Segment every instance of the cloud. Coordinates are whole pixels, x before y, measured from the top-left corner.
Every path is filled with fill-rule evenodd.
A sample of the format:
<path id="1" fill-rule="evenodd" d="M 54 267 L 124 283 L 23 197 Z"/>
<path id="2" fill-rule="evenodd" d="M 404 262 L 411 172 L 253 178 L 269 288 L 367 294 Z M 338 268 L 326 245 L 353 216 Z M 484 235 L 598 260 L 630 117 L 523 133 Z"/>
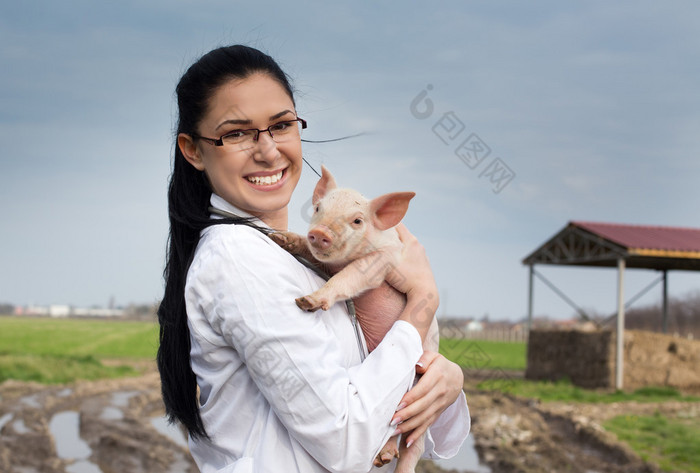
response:
<path id="1" fill-rule="evenodd" d="M 4 143 L 0 169 L 0 203 L 5 229 L 0 256 L 14 271 L 0 276 L 0 301 L 103 303 L 113 294 L 121 303 L 159 298 L 167 222 L 165 199 L 174 118 L 173 90 L 180 75 L 194 58 L 219 44 L 249 42 L 276 56 L 295 81 L 299 111 L 309 120 L 308 139 L 327 139 L 366 131 L 368 135 L 332 144 L 304 146 L 306 158 L 316 167 L 326 163 L 340 181 L 372 196 L 399 188 L 418 192 L 407 217 L 412 232 L 423 236 L 429 253 L 435 253 L 435 273 L 449 293 L 449 311 L 509 317 L 520 312 L 526 286 L 519 259 L 571 219 L 694 225 L 686 209 L 700 207 L 700 191 L 696 185 L 700 99 L 695 90 L 700 80 L 698 6 L 692 2 L 628 2 L 467 4 L 455 1 L 421 6 L 376 4 L 370 9 L 316 1 L 306 5 L 272 3 L 232 5 L 220 0 L 194 9 L 188 1 L 108 4 L 81 1 L 68 10 L 61 4 L 45 1 L 31 4 L 7 2 L 0 7 L 0 142 Z M 492 150 L 487 160 L 473 170 L 455 154 L 456 141 L 445 145 L 432 128 L 450 110 L 464 124 L 464 135 L 475 132 Z M 303 205 L 317 178 L 306 171 L 289 212 L 292 229 L 304 229 Z M 481 170 L 497 157 L 516 173 L 514 179 L 497 194 Z M 410 114 L 410 102 L 430 83 L 435 115 L 421 120 Z M 475 291 L 461 291 L 460 280 Z"/>

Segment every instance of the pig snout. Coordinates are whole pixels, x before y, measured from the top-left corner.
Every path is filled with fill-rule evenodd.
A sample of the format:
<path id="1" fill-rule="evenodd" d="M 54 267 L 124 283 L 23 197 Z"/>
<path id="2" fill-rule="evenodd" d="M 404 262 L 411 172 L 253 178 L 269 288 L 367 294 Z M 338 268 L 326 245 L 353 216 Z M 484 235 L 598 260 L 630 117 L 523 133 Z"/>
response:
<path id="1" fill-rule="evenodd" d="M 326 250 L 331 247 L 332 241 L 332 237 L 328 231 L 322 228 L 317 227 L 309 231 L 307 238 L 310 245 L 315 248 L 321 250 Z"/>

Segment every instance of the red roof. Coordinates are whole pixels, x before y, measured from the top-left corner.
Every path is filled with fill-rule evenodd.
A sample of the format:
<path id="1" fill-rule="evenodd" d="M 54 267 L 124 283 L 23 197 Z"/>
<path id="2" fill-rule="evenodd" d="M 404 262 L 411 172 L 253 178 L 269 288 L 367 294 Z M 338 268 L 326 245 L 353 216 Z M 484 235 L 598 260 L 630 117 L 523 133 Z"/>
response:
<path id="1" fill-rule="evenodd" d="M 618 244 L 629 249 L 638 249 L 681 252 L 700 252 L 700 228 L 693 228 L 635 225 L 572 221 L 571 224 Z"/>

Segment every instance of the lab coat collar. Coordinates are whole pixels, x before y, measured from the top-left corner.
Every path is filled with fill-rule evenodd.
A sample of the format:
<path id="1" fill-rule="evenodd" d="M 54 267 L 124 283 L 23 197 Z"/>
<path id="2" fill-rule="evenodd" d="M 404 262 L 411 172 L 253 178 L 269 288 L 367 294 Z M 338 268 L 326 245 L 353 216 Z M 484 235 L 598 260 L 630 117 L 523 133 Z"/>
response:
<path id="1" fill-rule="evenodd" d="M 217 209 L 234 214 L 239 217 L 252 219 L 252 222 L 261 227 L 270 228 L 268 225 L 257 217 L 234 206 L 224 199 L 213 192 L 210 199 L 210 205 Z M 219 219 L 224 217 L 212 213 L 210 217 Z"/>

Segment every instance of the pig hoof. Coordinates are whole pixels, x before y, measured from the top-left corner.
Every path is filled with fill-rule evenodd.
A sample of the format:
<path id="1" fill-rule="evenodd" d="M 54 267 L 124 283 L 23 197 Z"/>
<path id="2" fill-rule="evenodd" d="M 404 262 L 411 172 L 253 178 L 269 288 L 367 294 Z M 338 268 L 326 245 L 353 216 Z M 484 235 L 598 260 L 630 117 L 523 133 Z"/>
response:
<path id="1" fill-rule="evenodd" d="M 314 302 L 310 297 L 307 296 L 295 299 L 297 306 L 301 309 L 305 311 L 313 312 L 321 308 L 321 304 Z"/>
<path id="2" fill-rule="evenodd" d="M 390 440 L 384 447 L 377 455 L 373 463 L 374 466 L 381 467 L 391 462 L 394 457 L 399 458 L 399 452 L 396 446 L 394 441 Z"/>
<path id="3" fill-rule="evenodd" d="M 287 236 L 282 233 L 278 232 L 274 232 L 267 235 L 271 239 L 280 246 L 284 247 L 285 243 L 286 245 L 288 241 Z"/>
<path id="4" fill-rule="evenodd" d="M 282 248 L 291 253 L 295 251 L 297 246 L 296 241 L 292 238 L 285 232 L 273 232 L 267 236 Z"/>

